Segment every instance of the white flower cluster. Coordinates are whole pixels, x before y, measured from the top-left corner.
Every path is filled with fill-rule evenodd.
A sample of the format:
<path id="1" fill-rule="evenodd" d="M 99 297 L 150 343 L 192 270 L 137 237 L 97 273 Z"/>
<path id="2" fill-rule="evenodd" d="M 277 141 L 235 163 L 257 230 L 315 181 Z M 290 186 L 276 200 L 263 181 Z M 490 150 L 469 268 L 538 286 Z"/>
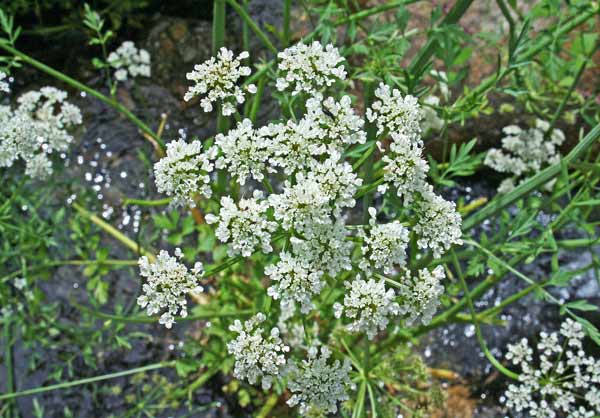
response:
<path id="1" fill-rule="evenodd" d="M 44 87 L 40 90 L 28 92 L 18 98 L 18 108 L 12 109 L 8 106 L 0 106 L 0 167 L 9 167 L 20 157 L 26 164 L 25 174 L 35 178 L 44 178 L 52 173 L 51 155 L 66 151 L 74 138 L 66 130 L 81 123 L 81 114 L 79 108 L 66 101 L 67 93 L 52 87 Z"/>
<path id="2" fill-rule="evenodd" d="M 398 220 L 390 223 L 378 224 L 376 218 L 376 209 L 371 206 L 368 210 L 370 217 L 369 223 L 370 227 L 369 234 L 362 233 L 363 241 L 363 245 L 361 249 L 363 257 L 359 265 L 363 271 L 370 272 L 372 268 L 382 270 L 386 274 L 391 274 L 394 270 L 394 266 L 404 267 L 406 263 L 406 250 L 409 240 L 409 231 Z"/>
<path id="3" fill-rule="evenodd" d="M 240 255 L 248 257 L 259 248 L 265 253 L 272 252 L 271 239 L 271 233 L 277 229 L 277 223 L 266 219 L 266 212 L 269 207 L 268 201 L 264 200 L 261 191 L 255 190 L 251 199 L 241 199 L 238 205 L 228 196 L 221 197 L 221 207 L 219 216 L 209 214 L 206 219 L 208 224 L 219 223 L 215 235 L 224 243 L 230 242 L 228 252 L 229 256 Z"/>
<path id="4" fill-rule="evenodd" d="M 394 316 L 399 314 L 400 310 L 400 305 L 395 301 L 396 295 L 392 289 L 386 290 L 384 279 L 377 282 L 372 279 L 365 281 L 358 275 L 356 279 L 346 284 L 348 291 L 344 297 L 343 305 L 339 303 L 334 304 L 334 311 L 336 318 L 340 318 L 344 310 L 347 317 L 354 320 L 351 324 L 347 325 L 347 329 L 351 332 L 366 332 L 368 338 L 372 340 L 379 330 L 385 330 L 389 322 L 388 316 Z"/>
<path id="5" fill-rule="evenodd" d="M 139 260 L 140 275 L 148 280 L 143 286 L 143 295 L 139 296 L 137 301 L 140 306 L 146 309 L 148 315 L 155 315 L 166 309 L 159 318 L 159 323 L 164 324 L 167 328 L 171 328 L 176 316 L 187 317 L 187 307 L 186 294 L 191 293 L 198 293 L 203 291 L 202 287 L 197 284 L 204 272 L 202 263 L 197 262 L 191 270 L 178 261 L 184 256 L 178 247 L 172 257 L 167 251 L 161 250 L 155 262 L 150 262 L 147 256 L 143 256 Z"/>
<path id="6" fill-rule="evenodd" d="M 107 58 L 108 64 L 116 70 L 114 74 L 115 79 L 119 81 L 126 81 L 129 77 L 134 78 L 139 76 L 150 77 L 151 73 L 151 68 L 150 64 L 151 58 L 149 52 L 144 49 L 138 49 L 132 41 L 125 41 L 114 51 L 109 54 Z"/>
<path id="7" fill-rule="evenodd" d="M 539 359 L 539 367 L 534 364 L 533 350 L 525 339 L 513 345 L 509 345 L 506 357 L 513 365 L 520 367 L 519 384 L 511 384 L 506 392 L 507 406 L 518 412 L 526 411 L 529 416 L 536 418 L 552 418 L 562 416 L 569 418 L 590 418 L 600 414 L 600 360 L 591 356 L 586 356 L 581 344 L 584 336 L 581 324 L 568 318 L 562 325 L 559 333 L 540 333 L 539 341 L 536 347 Z"/>
<path id="8" fill-rule="evenodd" d="M 167 143 L 166 156 L 154 164 L 155 183 L 159 192 L 174 196 L 174 203 L 184 205 L 195 206 L 195 195 L 201 195 L 207 197 L 212 195 L 210 174 L 215 167 L 210 158 L 214 158 L 214 149 L 209 149 L 206 153 L 202 153 L 202 144 L 198 139 L 188 144 L 182 139 Z"/>
<path id="9" fill-rule="evenodd" d="M 551 165 L 560 161 L 560 154 L 558 147 L 566 140 L 563 132 L 556 128 L 549 132 L 550 126 L 548 122 L 537 119 L 534 127 L 524 130 L 514 124 L 503 128 L 502 149 L 491 148 L 488 152 L 483 163 L 499 172 L 510 173 L 514 176 L 503 180 L 498 189 L 498 193 L 506 193 L 512 190 L 519 183 L 524 181 L 528 177 L 536 174 L 546 165 Z M 550 190 L 555 182 L 550 182 L 545 186 Z"/>
<path id="10" fill-rule="evenodd" d="M 228 352 L 234 356 L 235 360 L 234 376 L 239 379 L 247 379 L 250 384 L 254 384 L 260 379 L 263 389 L 269 389 L 274 379 L 279 378 L 286 363 L 285 353 L 289 352 L 289 347 L 284 344 L 280 337 L 278 328 L 272 328 L 268 336 L 264 337 L 264 329 L 259 326 L 267 317 L 262 312 L 243 323 L 237 319 L 229 329 L 239 335 L 227 345 Z"/>
<path id="11" fill-rule="evenodd" d="M 6 73 L 2 72 L 0 72 L 0 92 L 6 92 L 6 93 L 10 92 L 9 84 L 5 81 L 3 80 L 5 80 L 7 76 Z"/>
<path id="12" fill-rule="evenodd" d="M 377 135 L 388 133 L 406 136 L 413 140 L 418 140 L 420 133 L 420 123 L 422 115 L 417 98 L 410 95 L 403 96 L 401 92 L 386 85 L 381 83 L 373 94 L 379 99 L 373 102 L 371 108 L 367 109 L 366 117 L 369 121 L 376 124 L 377 128 Z"/>
<path id="13" fill-rule="evenodd" d="M 288 89 L 292 89 L 292 96 L 302 92 L 313 94 L 318 92 L 321 88 L 331 86 L 336 80 L 345 80 L 346 74 L 343 65 L 339 65 L 344 59 L 341 57 L 337 48 L 329 43 L 324 49 L 320 42 L 316 41 L 309 45 L 301 43 L 288 48 L 278 54 L 278 69 L 280 76 L 277 80 L 276 85 L 277 89 L 281 91 Z"/>
<path id="14" fill-rule="evenodd" d="M 268 289 L 268 294 L 275 299 L 282 299 L 282 305 L 297 302 L 301 304 L 301 313 L 309 313 L 314 307 L 312 301 L 312 297 L 319 294 L 326 283 L 322 280 L 323 273 L 319 271 L 311 271 L 311 266 L 308 260 L 294 257 L 288 253 L 282 252 L 278 263 L 274 265 L 266 266 L 265 273 L 275 284 Z"/>
<path id="15" fill-rule="evenodd" d="M 407 325 L 411 325 L 419 318 L 424 325 L 430 322 L 439 304 L 439 297 L 443 294 L 444 289 L 440 282 L 446 277 L 443 266 L 438 266 L 431 271 L 424 269 L 419 270 L 417 278 L 413 276 L 407 271 L 400 282 L 400 286 L 398 290 L 398 295 L 400 299 L 400 314 L 405 317 Z"/>
<path id="16" fill-rule="evenodd" d="M 288 383 L 288 388 L 293 394 L 287 402 L 289 406 L 299 405 L 299 414 L 317 416 L 324 414 L 337 412 L 337 404 L 349 399 L 347 390 L 355 387 L 349 377 L 351 366 L 348 358 L 341 364 L 338 359 L 328 365 L 328 361 L 332 354 L 330 349 L 326 346 L 321 346 L 320 355 L 317 347 L 313 346 L 308 350 L 307 359 L 303 360 L 300 364 L 292 366 Z"/>
<path id="17" fill-rule="evenodd" d="M 233 52 L 224 47 L 219 50 L 217 57 L 213 57 L 209 60 L 201 64 L 195 65 L 194 70 L 186 75 L 187 79 L 196 83 L 189 87 L 184 97 L 184 101 L 188 101 L 197 96 L 206 96 L 201 99 L 200 104 L 205 113 L 213 111 L 213 103 L 218 102 L 222 102 L 222 113 L 225 117 L 236 113 L 236 106 L 245 102 L 245 91 L 254 94 L 256 91 L 256 85 L 250 84 L 243 88 L 236 84 L 241 77 L 250 75 L 251 71 L 249 67 L 242 65 L 241 61 L 249 56 L 247 50 L 241 53 L 235 58 Z"/>

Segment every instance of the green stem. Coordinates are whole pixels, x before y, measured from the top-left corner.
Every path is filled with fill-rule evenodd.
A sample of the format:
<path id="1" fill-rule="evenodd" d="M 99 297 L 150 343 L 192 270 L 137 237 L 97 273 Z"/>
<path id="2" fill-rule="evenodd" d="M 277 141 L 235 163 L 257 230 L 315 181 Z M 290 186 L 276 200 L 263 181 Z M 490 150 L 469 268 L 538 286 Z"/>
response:
<path id="1" fill-rule="evenodd" d="M 580 79 L 593 54 L 597 48 L 597 43 L 591 50 L 590 52 L 581 63 L 578 69 L 574 79 L 559 106 L 554 114 L 552 119 L 550 122 L 550 126 L 547 132 L 547 135 L 551 135 L 557 122 L 559 118 L 562 114 L 565 107 Z"/>
<path id="2" fill-rule="evenodd" d="M 161 362 L 124 371 L 97 376 L 53 385 L 39 387 L 18 392 L 9 393 L 0 395 L 0 400 L 12 399 L 14 398 L 48 392 L 67 388 L 116 378 L 158 369 L 170 367 L 174 367 L 176 361 L 168 361 L 166 362 Z"/>
<path id="3" fill-rule="evenodd" d="M 9 317 L 5 320 L 4 327 L 4 335 L 3 335 L 5 347 L 5 353 L 4 364 L 6 372 L 6 387 L 8 392 L 14 392 L 15 390 L 14 380 L 13 347 L 13 324 Z M 18 412 L 14 411 L 14 416 L 13 411 L 15 404 L 11 401 L 8 405 L 8 409 L 9 417 L 17 416 Z"/>
<path id="4" fill-rule="evenodd" d="M 343 25 L 357 20 L 361 20 L 367 17 L 387 11 L 398 7 L 412 4 L 417 2 L 420 0 L 395 0 L 384 3 L 378 6 L 372 7 L 353 14 L 344 18 L 339 19 L 333 22 L 335 26 Z"/>
<path id="5" fill-rule="evenodd" d="M 92 222 L 136 253 L 138 254 L 147 256 L 151 262 L 155 262 L 156 260 L 155 256 L 150 252 L 141 247 L 140 245 L 125 235 L 117 229 L 100 218 L 87 210 L 76 203 L 72 203 L 73 207 L 83 216 L 87 218 Z"/>
<path id="6" fill-rule="evenodd" d="M 20 59 L 24 62 L 48 74 L 53 77 L 66 83 L 79 90 L 87 93 L 115 109 L 126 117 L 138 127 L 143 132 L 153 139 L 159 146 L 159 151 L 163 151 L 165 146 L 164 142 L 152 131 L 152 129 L 121 104 L 90 87 L 40 62 L 12 47 L 4 42 L 0 42 L 0 48 Z"/>
<path id="7" fill-rule="evenodd" d="M 170 197 L 166 198 L 154 200 L 134 199 L 127 198 L 122 201 L 123 205 L 127 206 L 130 205 L 135 205 L 149 207 L 161 206 L 168 205 L 173 199 Z"/>
<path id="8" fill-rule="evenodd" d="M 452 250 L 454 265 L 466 298 L 471 315 L 472 321 L 475 327 L 477 339 L 482 350 L 487 358 L 493 366 L 503 374 L 508 377 L 515 380 L 519 378 L 518 374 L 513 372 L 500 363 L 489 350 L 481 331 L 480 326 L 474 307 L 467 284 L 466 284 L 459 261 L 454 254 L 454 251 Z"/>
<path id="9" fill-rule="evenodd" d="M 73 301 L 70 302 L 78 309 L 86 312 L 98 318 L 119 322 L 130 323 L 156 323 L 160 320 L 158 317 L 138 316 L 133 316 L 129 317 L 115 314 L 111 314 L 95 310 Z M 204 312 L 184 317 L 177 317 L 177 321 L 211 320 L 219 318 L 226 318 L 230 317 L 239 318 L 251 316 L 257 312 L 250 310 L 238 310 L 240 311 L 226 312 Z"/>
<path id="10" fill-rule="evenodd" d="M 283 35 L 284 47 L 288 47 L 290 45 L 291 33 L 291 27 L 290 23 L 291 13 L 291 6 L 292 0 L 284 0 L 284 6 L 283 29 Z"/>
<path id="11" fill-rule="evenodd" d="M 276 47 L 274 46 L 266 35 L 258 26 L 243 8 L 234 0 L 226 0 L 227 4 L 231 6 L 250 28 L 260 39 L 267 48 L 273 53 L 277 55 L 278 51 Z M 217 2 L 220 2 L 224 0 L 215 0 L 215 8 Z"/>
<path id="12" fill-rule="evenodd" d="M 221 47 L 225 46 L 226 15 L 226 5 L 225 0 L 214 0 L 213 10 L 212 39 L 212 52 L 215 57 Z"/>

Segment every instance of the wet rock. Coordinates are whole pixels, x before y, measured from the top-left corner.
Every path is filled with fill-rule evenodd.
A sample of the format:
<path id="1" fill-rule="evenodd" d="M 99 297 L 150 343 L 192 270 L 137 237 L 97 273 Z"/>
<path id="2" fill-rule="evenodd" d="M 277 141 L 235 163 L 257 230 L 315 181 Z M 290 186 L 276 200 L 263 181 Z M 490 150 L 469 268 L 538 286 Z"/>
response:
<path id="1" fill-rule="evenodd" d="M 207 21 L 186 19 L 163 16 L 159 16 L 154 25 L 150 30 L 147 38 L 143 44 L 151 54 L 152 60 L 152 78 L 161 85 L 166 87 L 181 98 L 185 92 L 187 87 L 185 74 L 192 70 L 194 64 L 200 63 L 210 58 L 212 54 L 212 34 L 211 23 Z"/>

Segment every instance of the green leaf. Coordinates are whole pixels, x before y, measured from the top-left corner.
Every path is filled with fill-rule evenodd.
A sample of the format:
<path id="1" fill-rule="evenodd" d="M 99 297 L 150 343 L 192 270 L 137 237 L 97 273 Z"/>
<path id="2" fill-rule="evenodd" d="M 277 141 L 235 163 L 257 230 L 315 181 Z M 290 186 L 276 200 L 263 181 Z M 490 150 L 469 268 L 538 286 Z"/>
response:
<path id="1" fill-rule="evenodd" d="M 562 306 L 560 310 L 562 315 L 567 309 L 573 309 L 586 312 L 590 311 L 594 311 L 599 310 L 597 306 L 591 304 L 585 300 L 577 300 L 579 301 L 575 301 L 567 303 Z"/>

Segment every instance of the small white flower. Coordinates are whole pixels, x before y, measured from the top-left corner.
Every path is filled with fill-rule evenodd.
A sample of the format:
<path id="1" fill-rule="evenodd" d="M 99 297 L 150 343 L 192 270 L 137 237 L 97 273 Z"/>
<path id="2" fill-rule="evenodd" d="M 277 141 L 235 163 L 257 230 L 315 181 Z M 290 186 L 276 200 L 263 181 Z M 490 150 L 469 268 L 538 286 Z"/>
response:
<path id="1" fill-rule="evenodd" d="M 289 352 L 289 347 L 283 343 L 280 337 L 278 328 L 272 328 L 268 336 L 264 337 L 264 329 L 259 326 L 266 320 L 265 314 L 259 313 L 243 324 L 237 319 L 229 329 L 238 334 L 236 338 L 227 344 L 228 352 L 233 355 L 235 359 L 234 376 L 239 379 L 246 379 L 250 384 L 254 384 L 261 379 L 263 389 L 269 389 L 272 385 L 273 379 L 279 378 L 286 363 L 285 353 Z"/>
<path id="2" fill-rule="evenodd" d="M 598 370 L 597 361 L 592 357 L 586 357 L 580 343 L 584 337 L 581 325 L 570 319 L 566 319 L 561 326 L 560 334 L 555 332 L 551 333 L 541 332 L 537 347 L 538 355 L 533 357 L 533 351 L 525 339 L 514 345 L 509 345 L 506 357 L 512 364 L 521 368 L 518 385 L 510 385 L 506 392 L 507 406 L 518 412 L 527 411 L 531 417 L 558 417 L 557 412 L 564 412 L 559 415 L 570 418 L 591 417 L 600 413 L 599 379 L 598 372 L 594 373 L 594 365 Z M 539 358 L 539 365 L 534 365 L 534 358 Z"/>
<path id="3" fill-rule="evenodd" d="M 268 294 L 275 299 L 281 299 L 282 305 L 292 306 L 289 304 L 293 302 L 298 302 L 301 306 L 300 311 L 305 314 L 310 312 L 315 306 L 312 302 L 312 298 L 320 293 L 326 283 L 322 279 L 322 272 L 318 271 L 311 271 L 311 266 L 308 260 L 295 257 L 285 252 L 281 252 L 279 263 L 265 267 L 265 273 L 269 278 L 275 282 L 268 290 Z"/>
<path id="4" fill-rule="evenodd" d="M 384 280 L 377 282 L 372 279 L 368 281 L 361 279 L 359 274 L 355 280 L 345 284 L 348 289 L 343 301 L 343 305 L 336 303 L 334 306 L 334 311 L 337 318 L 341 317 L 343 310 L 348 318 L 353 319 L 353 322 L 345 327 L 351 332 L 366 332 L 368 338 L 372 340 L 379 330 L 383 330 L 388 326 L 390 316 L 397 316 L 400 312 L 400 306 L 395 300 L 395 292 L 391 289 L 386 289 Z"/>
<path id="5" fill-rule="evenodd" d="M 420 143 L 403 134 L 391 133 L 392 140 L 389 149 L 381 159 L 385 163 L 384 170 L 384 181 L 393 185 L 396 190 L 397 195 L 403 199 L 405 205 L 409 205 L 414 199 L 416 193 L 424 193 L 428 188 L 426 181 L 426 174 L 429 169 L 429 165 L 422 157 L 422 147 Z"/>
<path id="6" fill-rule="evenodd" d="M 215 138 L 215 143 L 221 153 L 217 159 L 215 164 L 217 169 L 226 169 L 233 176 L 237 177 L 237 181 L 240 185 L 244 185 L 249 176 L 258 181 L 262 181 L 265 177 L 265 173 L 270 173 L 276 171 L 267 165 L 272 152 L 271 138 L 267 135 L 264 129 L 253 130 L 252 122 L 248 119 L 244 119 L 236 128 L 229 131 L 226 135 L 218 134 Z"/>
<path id="7" fill-rule="evenodd" d="M 117 81 L 125 81 L 130 77 L 134 78 L 138 76 L 150 77 L 151 73 L 150 60 L 150 55 L 147 50 L 137 48 L 133 42 L 129 41 L 125 41 L 114 51 L 109 54 L 107 60 L 110 66 L 116 69 L 114 76 Z"/>
<path id="8" fill-rule="evenodd" d="M 313 345 L 308 351 L 307 358 L 298 364 L 293 365 L 289 374 L 288 389 L 293 393 L 287 403 L 291 407 L 299 405 L 299 413 L 303 416 L 333 413 L 337 412 L 338 403 L 349 399 L 348 390 L 355 388 L 349 377 L 351 366 L 347 358 L 341 364 L 338 359 L 328 365 L 328 361 L 332 353 L 326 345 L 322 347 L 319 356 L 319 350 Z"/>
<path id="9" fill-rule="evenodd" d="M 172 257 L 167 251 L 161 250 L 155 262 L 150 262 L 148 257 L 144 256 L 139 259 L 140 276 L 147 278 L 147 282 L 142 287 L 143 294 L 139 296 L 137 302 L 142 308 L 146 308 L 147 315 L 152 316 L 165 310 L 160 317 L 159 323 L 164 324 L 167 328 L 171 328 L 176 316 L 187 317 L 187 307 L 186 294 L 191 293 L 200 293 L 203 289 L 197 284 L 204 272 L 202 263 L 197 262 L 191 270 L 177 260 L 184 256 L 178 248 Z"/>
<path id="10" fill-rule="evenodd" d="M 426 324 L 430 322 L 439 304 L 439 298 L 443 294 L 444 288 L 440 283 L 445 277 L 443 266 L 437 266 L 431 271 L 424 269 L 419 270 L 418 276 L 412 276 L 408 270 L 400 281 L 400 286 L 396 292 L 400 300 L 400 314 L 406 318 L 407 325 L 411 325 L 419 318 L 422 324 Z"/>
<path id="11" fill-rule="evenodd" d="M 212 160 L 216 150 L 212 148 L 205 152 L 202 151 L 202 143 L 197 140 L 187 143 L 182 138 L 167 144 L 166 155 L 154 164 L 155 183 L 159 192 L 175 197 L 175 203 L 184 205 L 195 206 L 194 197 L 198 194 L 209 198 L 212 194 L 210 173 L 215 169 Z"/>
<path id="12" fill-rule="evenodd" d="M 66 101 L 67 93 L 53 87 L 44 87 L 37 91 L 29 91 L 18 98 L 18 107 L 13 110 L 8 106 L 0 106 L 0 167 L 10 167 L 17 158 L 24 159 L 26 166 L 25 174 L 35 178 L 44 178 L 52 173 L 51 155 L 60 152 L 66 151 L 74 139 L 67 130 L 82 122 L 81 114 L 78 108 Z"/>
<path id="13" fill-rule="evenodd" d="M 403 135 L 414 141 L 420 141 L 419 137 L 421 131 L 420 122 L 422 118 L 422 113 L 417 99 L 411 95 L 403 96 L 399 90 L 391 88 L 385 84 L 381 83 L 374 93 L 376 99 L 366 113 L 367 119 L 371 122 L 376 124 L 377 128 L 377 136 L 386 133 Z"/>
<path id="14" fill-rule="evenodd" d="M 360 262 L 359 267 L 365 271 L 370 272 L 371 268 L 382 269 L 385 274 L 391 274 L 395 266 L 405 267 L 406 261 L 406 250 L 409 240 L 409 231 L 398 221 L 382 224 L 378 224 L 376 220 L 376 209 L 372 207 L 368 209 L 370 216 L 369 224 L 370 229 L 368 234 L 363 233 L 363 245 L 361 249 L 363 257 Z"/>
<path id="15" fill-rule="evenodd" d="M 313 224 L 306 229 L 304 239 L 296 237 L 290 239 L 294 256 L 302 260 L 306 260 L 311 266 L 311 270 L 320 273 L 327 274 L 331 277 L 336 277 L 341 271 L 350 271 L 352 267 L 350 255 L 353 247 L 352 243 L 346 240 L 348 233 L 342 221 L 338 221 L 332 224 L 328 223 L 324 224 Z"/>
<path id="16" fill-rule="evenodd" d="M 241 199 L 237 205 L 229 196 L 222 197 L 220 202 L 221 206 L 218 217 L 213 215 L 206 218 L 208 223 L 218 223 L 216 235 L 221 242 L 229 243 L 228 252 L 229 256 L 240 255 L 248 257 L 259 248 L 266 254 L 273 250 L 271 244 L 271 235 L 277 228 L 277 223 L 267 220 L 266 213 L 269 206 L 259 190 L 255 190 L 252 199 Z"/>
<path id="17" fill-rule="evenodd" d="M 236 112 L 236 105 L 244 103 L 245 99 L 245 91 L 252 93 L 256 91 L 255 85 L 249 85 L 244 89 L 236 84 L 241 77 L 249 76 L 251 72 L 249 67 L 242 65 L 241 61 L 249 57 L 249 53 L 244 51 L 234 58 L 234 53 L 226 48 L 222 47 L 219 51 L 216 58 L 212 57 L 208 60 L 201 64 L 195 65 L 194 70 L 186 75 L 188 80 L 195 82 L 195 84 L 189 87 L 184 97 L 184 101 L 188 101 L 197 96 L 203 96 L 200 103 L 205 113 L 213 110 L 213 103 L 219 102 L 223 104 L 222 109 L 222 115 L 228 116 Z"/>
<path id="18" fill-rule="evenodd" d="M 430 249 L 434 257 L 438 258 L 453 245 L 462 245 L 461 237 L 462 233 L 461 228 L 462 220 L 460 215 L 456 210 L 454 202 L 447 201 L 440 196 L 434 193 L 432 188 L 429 184 L 425 193 L 421 194 L 422 198 L 417 204 L 418 208 L 416 214 L 418 218 L 413 230 L 419 237 L 417 241 L 418 247 L 422 249 Z"/>
<path id="19" fill-rule="evenodd" d="M 24 278 L 15 278 L 14 281 L 14 285 L 17 289 L 22 290 L 26 287 L 27 283 L 27 280 Z"/>
<path id="20" fill-rule="evenodd" d="M 292 95 L 304 92 L 312 95 L 325 87 L 330 87 L 336 80 L 344 80 L 346 76 L 344 66 L 339 64 L 344 60 L 339 53 L 338 49 L 331 44 L 326 45 L 324 49 L 319 41 L 315 41 L 309 45 L 299 43 L 286 49 L 278 54 L 278 78 L 276 84 L 276 88 L 281 91 L 288 89 L 292 90 Z"/>
<path id="21" fill-rule="evenodd" d="M 517 182 L 521 182 L 540 171 L 544 165 L 549 165 L 558 162 L 560 158 L 559 146 L 565 141 L 565 135 L 560 129 L 554 129 L 547 140 L 550 123 L 538 119 L 532 128 L 524 130 L 515 125 L 506 126 L 503 130 L 502 149 L 493 148 L 489 150 L 483 163 L 501 173 L 510 173 L 514 175 L 502 182 L 498 189 L 498 193 L 506 193 L 512 190 Z M 550 189 L 553 183 L 548 183 L 545 188 Z"/>

